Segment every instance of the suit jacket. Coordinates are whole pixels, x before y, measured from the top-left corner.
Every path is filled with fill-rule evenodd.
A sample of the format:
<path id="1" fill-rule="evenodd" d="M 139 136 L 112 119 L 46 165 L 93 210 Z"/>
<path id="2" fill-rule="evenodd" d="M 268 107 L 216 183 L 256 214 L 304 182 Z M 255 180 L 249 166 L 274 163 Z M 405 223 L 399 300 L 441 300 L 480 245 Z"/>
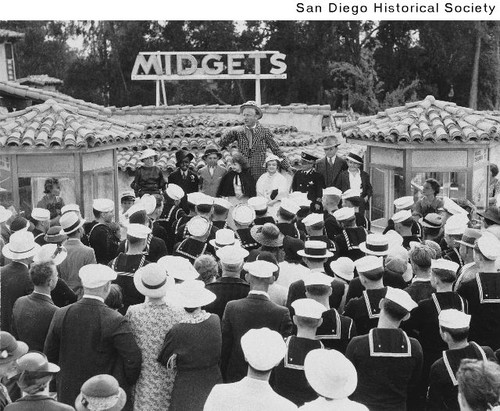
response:
<path id="1" fill-rule="evenodd" d="M 246 298 L 228 302 L 225 309 L 222 322 L 222 346 L 221 367 L 222 375 L 226 382 L 231 382 L 238 381 L 246 375 L 247 371 L 247 364 L 244 357 L 240 342 L 242 336 L 250 329 L 266 327 L 278 332 L 284 337 L 291 335 L 292 324 L 289 312 L 287 308 L 279 306 L 269 300 L 266 296 L 257 294 L 249 294 Z"/>
<path id="2" fill-rule="evenodd" d="M 184 191 L 185 195 L 181 200 L 180 207 L 188 214 L 189 210 L 187 203 L 187 194 L 190 193 L 197 192 L 199 188 L 199 179 L 197 175 L 192 171 L 188 169 L 188 174 L 186 179 L 184 179 L 181 172 L 179 168 L 178 168 L 168 176 L 168 183 L 172 183 L 177 185 L 181 187 Z"/>
<path id="3" fill-rule="evenodd" d="M 20 297 L 30 294 L 33 290 L 33 285 L 29 276 L 29 271 L 28 267 L 21 263 L 14 261 L 9 264 L 1 268 L 0 272 L 1 284 L 1 330 L 12 333 L 12 314 L 15 301 Z"/>
<path id="4" fill-rule="evenodd" d="M 368 199 L 373 196 L 373 188 L 370 182 L 369 175 L 366 171 L 360 170 L 361 176 L 361 196 L 363 200 Z M 350 188 L 349 173 L 347 169 L 340 174 L 340 189 L 344 192 Z M 367 201 L 364 206 L 360 207 L 360 212 L 369 209 L 369 204 Z"/>
<path id="5" fill-rule="evenodd" d="M 211 291 L 216 295 L 216 300 L 203 308 L 208 312 L 216 314 L 222 319 L 225 308 L 229 301 L 238 300 L 246 297 L 250 289 L 249 284 L 240 278 L 222 277 L 215 281 L 206 285 L 206 288 Z"/>
<path id="6" fill-rule="evenodd" d="M 114 375 L 122 387 L 134 384 L 139 376 L 142 362 L 141 352 L 135 341 L 127 319 L 117 312 L 108 307 L 101 301 L 84 297 L 77 302 L 57 311 L 50 326 L 44 349 L 49 361 L 58 364 L 61 368 L 57 380 L 57 391 L 59 401 L 70 405 L 74 403 L 82 384 L 91 377 L 100 374 L 107 374 Z"/>
<path id="7" fill-rule="evenodd" d="M 61 278 L 66 281 L 69 287 L 80 297 L 83 295 L 83 290 L 80 278 L 78 274 L 81 267 L 85 265 L 96 263 L 96 257 L 93 249 L 84 245 L 79 239 L 71 238 L 62 243 L 67 250 L 67 256 L 63 262 L 57 267 Z"/>
<path id="8" fill-rule="evenodd" d="M 323 175 L 325 183 L 325 187 L 329 187 L 333 186 L 340 189 L 340 173 L 348 169 L 347 162 L 342 158 L 337 155 L 333 164 L 331 166 L 326 157 L 316 161 L 316 171 Z"/>
<path id="9" fill-rule="evenodd" d="M 208 166 L 202 167 L 199 171 L 200 187 L 200 191 L 210 196 L 215 197 L 217 194 L 218 189 L 223 176 L 227 173 L 226 169 L 218 165 L 215 166 L 213 175 L 210 174 Z"/>
<path id="10" fill-rule="evenodd" d="M 31 350 L 43 351 L 45 340 L 53 317 L 58 308 L 48 296 L 34 292 L 27 296 L 20 297 L 15 303 L 13 309 L 13 322 L 12 327 L 13 335 L 18 339 L 26 343 Z"/>
<path id="11" fill-rule="evenodd" d="M 19 399 L 14 403 L 8 405 L 4 410 L 11 411 L 29 411 L 33 410 L 46 411 L 69 411 L 74 410 L 73 406 L 66 405 L 56 401 L 52 397 L 44 395 L 28 395 L 24 397 Z"/>

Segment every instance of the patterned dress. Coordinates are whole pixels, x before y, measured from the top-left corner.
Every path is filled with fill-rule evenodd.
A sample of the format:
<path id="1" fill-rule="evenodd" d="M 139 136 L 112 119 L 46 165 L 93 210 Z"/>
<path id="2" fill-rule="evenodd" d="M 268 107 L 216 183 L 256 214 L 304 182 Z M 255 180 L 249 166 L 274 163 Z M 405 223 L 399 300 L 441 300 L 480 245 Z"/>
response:
<path id="1" fill-rule="evenodd" d="M 134 403 L 134 411 L 165 411 L 169 409 L 170 401 L 175 378 L 175 371 L 168 369 L 160 364 L 157 359 L 166 334 L 173 326 L 187 317 L 187 313 L 181 308 L 174 307 L 165 302 L 158 304 L 152 304 L 148 301 L 141 304 L 130 306 L 126 314 L 136 341 L 142 353 L 142 369 L 138 380 L 133 391 Z"/>

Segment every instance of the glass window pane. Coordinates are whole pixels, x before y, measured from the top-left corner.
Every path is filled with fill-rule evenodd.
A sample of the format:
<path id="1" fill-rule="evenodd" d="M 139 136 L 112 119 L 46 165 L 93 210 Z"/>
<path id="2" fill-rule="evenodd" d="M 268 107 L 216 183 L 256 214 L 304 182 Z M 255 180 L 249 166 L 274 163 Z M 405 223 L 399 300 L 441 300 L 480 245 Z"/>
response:
<path id="1" fill-rule="evenodd" d="M 13 184 L 11 171 L 11 167 L 10 156 L 0 156 L 0 204 L 7 208 L 14 205 L 13 192 Z"/>
<path id="2" fill-rule="evenodd" d="M 386 173 L 389 171 L 387 170 L 376 168 L 373 168 L 372 177 L 373 192 L 372 203 L 371 217 L 372 221 L 384 218 L 385 210 L 385 203 L 386 199 L 385 197 L 387 189 L 386 184 Z"/>
<path id="3" fill-rule="evenodd" d="M 426 179 L 433 178 L 439 182 L 441 186 L 441 190 L 439 195 L 454 198 L 466 198 L 467 172 L 426 172 L 424 173 L 413 173 L 412 180 L 412 184 L 422 187 Z"/>

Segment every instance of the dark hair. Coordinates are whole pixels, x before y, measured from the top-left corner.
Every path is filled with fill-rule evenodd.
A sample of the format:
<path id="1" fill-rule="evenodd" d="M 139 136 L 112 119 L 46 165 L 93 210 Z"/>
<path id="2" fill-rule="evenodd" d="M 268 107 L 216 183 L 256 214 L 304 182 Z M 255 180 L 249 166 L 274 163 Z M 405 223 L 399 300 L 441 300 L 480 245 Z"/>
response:
<path id="1" fill-rule="evenodd" d="M 109 308 L 117 310 L 123 307 L 123 295 L 121 287 L 117 284 L 111 284 L 109 293 L 105 300 L 105 303 Z"/>
<path id="2" fill-rule="evenodd" d="M 145 225 L 148 220 L 147 214 L 145 210 L 139 210 L 130 215 L 129 219 L 129 223 L 132 224 L 140 224 Z"/>
<path id="3" fill-rule="evenodd" d="M 184 310 L 189 313 L 192 313 L 197 310 L 198 307 L 194 308 L 192 308 L 184 307 Z"/>
<path id="4" fill-rule="evenodd" d="M 331 290 L 331 286 L 323 285 L 310 285 L 306 286 L 306 292 L 313 296 L 319 297 L 327 295 L 330 291 Z"/>
<path id="5" fill-rule="evenodd" d="M 426 269 L 431 267 L 431 262 L 435 253 L 433 251 L 429 246 L 418 244 L 410 249 L 409 255 L 410 261 L 417 265 L 417 266 L 421 268 Z"/>
<path id="6" fill-rule="evenodd" d="M 205 214 L 211 212 L 212 208 L 212 205 L 206 204 L 195 205 L 195 209 L 197 212 Z"/>
<path id="7" fill-rule="evenodd" d="M 55 185 L 60 186 L 59 180 L 56 178 L 48 178 L 50 179 L 46 179 L 44 185 L 44 192 L 45 194 L 49 194 L 52 190 Z"/>
<path id="8" fill-rule="evenodd" d="M 448 283 L 453 283 L 456 279 L 456 274 L 452 272 L 449 270 L 445 270 L 441 269 L 433 268 L 432 273 L 443 282 Z"/>
<path id="9" fill-rule="evenodd" d="M 281 208 L 279 208 L 278 211 L 278 215 L 282 218 L 288 221 L 292 221 L 295 217 L 296 215 L 285 210 Z"/>
<path id="10" fill-rule="evenodd" d="M 233 164 L 235 162 L 241 165 L 242 170 L 247 170 L 249 167 L 248 160 L 240 153 L 235 153 L 232 157 Z"/>
<path id="11" fill-rule="evenodd" d="M 43 262 L 34 264 L 33 263 L 30 269 L 30 276 L 32 283 L 36 286 L 45 286 L 50 279 L 54 273 L 55 265 L 52 261 Z"/>
<path id="12" fill-rule="evenodd" d="M 193 265 L 195 269 L 198 273 L 200 275 L 200 279 L 206 284 L 211 282 L 215 278 L 219 277 L 219 266 L 216 260 L 212 255 L 208 254 L 204 254 L 197 257 L 194 262 Z"/>
<path id="13" fill-rule="evenodd" d="M 426 240 L 422 243 L 425 245 L 430 248 L 433 253 L 433 255 L 432 259 L 438 259 L 442 257 L 442 250 L 439 244 L 436 242 L 432 240 Z"/>
<path id="14" fill-rule="evenodd" d="M 469 335 L 469 327 L 458 329 L 452 329 L 445 327 L 440 326 L 441 331 L 449 333 L 452 338 L 454 342 L 459 342 L 467 339 Z"/>
<path id="15" fill-rule="evenodd" d="M 273 159 L 274 160 L 270 160 L 266 163 L 265 167 L 267 172 L 268 163 L 272 161 L 275 161 L 277 164 L 277 172 L 281 172 L 282 168 L 281 163 L 279 160 Z"/>
<path id="16" fill-rule="evenodd" d="M 463 359 L 456 376 L 458 383 L 458 389 L 466 401 L 470 408 L 474 411 L 485 411 L 490 410 L 493 406 L 498 405 L 500 393 L 500 366 L 492 361 L 481 361 L 470 359 Z"/>
<path id="17" fill-rule="evenodd" d="M 408 228 L 412 227 L 414 221 L 411 217 L 405 220 L 400 222 L 400 224 L 404 227 Z"/>
<path id="18" fill-rule="evenodd" d="M 145 241 L 146 240 L 142 238 L 138 238 L 130 235 L 127 235 L 127 241 L 132 245 L 138 244 L 143 241 Z"/>
<path id="19" fill-rule="evenodd" d="M 295 314 L 294 318 L 294 322 L 299 326 L 311 328 L 317 328 L 319 325 L 320 320 L 318 319 L 298 316 Z"/>
<path id="20" fill-rule="evenodd" d="M 399 321 L 401 321 L 408 313 L 408 311 L 404 308 L 398 304 L 384 297 L 382 305 L 386 314 L 394 320 Z"/>
<path id="21" fill-rule="evenodd" d="M 297 254 L 297 251 L 304 249 L 304 243 L 301 239 L 285 236 L 283 242 L 284 256 L 284 260 L 290 263 L 298 264 L 302 261 L 302 257 Z"/>
<path id="22" fill-rule="evenodd" d="M 222 206 L 218 205 L 214 205 L 213 208 L 213 214 L 218 216 L 222 216 L 228 214 L 229 212 L 229 210 Z"/>
<path id="23" fill-rule="evenodd" d="M 498 167 L 496 164 L 490 164 L 490 171 L 493 177 L 495 177 L 497 176 L 499 172 L 499 168 Z"/>
<path id="24" fill-rule="evenodd" d="M 93 214 L 95 218 L 95 219 L 99 219 L 100 218 L 102 213 L 94 208 L 93 209 Z"/>
<path id="25" fill-rule="evenodd" d="M 425 183 L 428 183 L 431 187 L 433 190 L 435 195 L 437 195 L 439 192 L 441 187 L 439 183 L 436 179 L 432 178 L 429 178 L 425 180 Z"/>

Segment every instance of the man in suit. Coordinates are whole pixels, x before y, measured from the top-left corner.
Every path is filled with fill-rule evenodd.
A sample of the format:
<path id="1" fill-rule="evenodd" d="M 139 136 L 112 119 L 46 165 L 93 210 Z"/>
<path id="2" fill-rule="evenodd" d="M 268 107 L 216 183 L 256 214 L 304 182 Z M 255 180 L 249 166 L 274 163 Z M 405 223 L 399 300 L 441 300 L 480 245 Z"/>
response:
<path id="1" fill-rule="evenodd" d="M 361 169 L 363 165 L 363 158 L 357 154 L 350 152 L 346 158 L 348 169 L 344 171 L 340 174 L 340 190 L 343 192 L 352 189 L 359 192 L 363 203 L 360 206 L 360 213 L 364 214 L 364 211 L 369 209 L 369 200 L 373 194 L 373 188 L 370 182 L 369 174 Z"/>
<path id="2" fill-rule="evenodd" d="M 342 158 L 336 155 L 340 144 L 335 136 L 330 135 L 325 138 L 323 145 L 325 155 L 326 156 L 316 161 L 316 171 L 322 175 L 325 183 L 325 187 L 336 187 L 340 189 L 340 174 L 348 169 L 347 162 Z"/>
<path id="3" fill-rule="evenodd" d="M 199 179 L 196 173 L 190 170 L 189 166 L 194 157 L 193 154 L 181 149 L 175 152 L 177 169 L 168 176 L 168 184 L 172 183 L 182 188 L 185 194 L 197 192 L 199 188 Z M 187 213 L 189 212 L 186 196 L 181 199 L 181 208 Z"/>
<path id="4" fill-rule="evenodd" d="M 200 191 L 203 193 L 212 197 L 216 197 L 222 177 L 228 172 L 225 168 L 218 165 L 217 162 L 222 156 L 222 155 L 215 146 L 208 146 L 202 158 L 203 158 L 207 165 L 201 168 L 198 173 L 200 181 Z"/>
<path id="5" fill-rule="evenodd" d="M 34 291 L 29 295 L 18 298 L 13 307 L 13 319 L 12 330 L 15 337 L 20 339 L 28 344 L 30 350 L 43 351 L 45 340 L 53 317 L 58 308 L 53 302 L 50 294 L 57 284 L 57 270 L 53 261 L 47 261 L 33 264 L 30 270 L 30 276 L 34 286 Z"/>
<path id="6" fill-rule="evenodd" d="M 2 250 L 4 257 L 12 262 L 1 269 L 1 328 L 3 331 L 12 332 L 12 312 L 15 301 L 20 297 L 30 294 L 33 289 L 33 285 L 30 279 L 28 268 L 40 246 L 36 244 L 32 233 L 25 230 L 21 230 L 11 235 L 9 243 L 4 246 Z"/>
<path id="7" fill-rule="evenodd" d="M 109 293 L 111 282 L 117 278 L 117 274 L 109 267 L 99 264 L 90 264 L 81 268 L 79 273 L 84 289 L 83 298 L 77 302 L 61 309 L 55 314 L 50 326 L 44 349 L 49 361 L 56 363 L 61 367 L 57 383 L 58 400 L 66 404 L 73 404 L 80 391 L 82 384 L 91 377 L 100 374 L 107 374 L 114 375 L 122 387 L 127 387 L 135 383 L 140 373 L 142 359 L 140 350 L 136 343 L 126 318 L 105 305 L 104 300 Z"/>
<path id="8" fill-rule="evenodd" d="M 251 174 L 256 181 L 265 171 L 264 165 L 266 154 L 266 150 L 269 149 L 277 156 L 284 159 L 281 164 L 285 170 L 290 170 L 291 167 L 286 157 L 276 142 L 270 130 L 262 126 L 258 121 L 263 117 L 263 113 L 261 109 L 255 101 L 249 101 L 240 106 L 240 112 L 243 117 L 244 126 L 238 126 L 231 129 L 219 142 L 219 146 L 223 148 L 236 141 L 240 153 L 248 160 Z"/>
<path id="9" fill-rule="evenodd" d="M 259 260 L 246 264 L 242 267 L 247 271 L 245 278 L 250 285 L 250 292 L 246 298 L 229 302 L 225 309 L 222 322 L 222 339 L 221 370 L 225 382 L 233 382 L 241 380 L 246 375 L 247 367 L 240 342 L 242 336 L 250 329 L 266 327 L 278 332 L 284 337 L 290 335 L 292 330 L 292 323 L 288 309 L 271 302 L 268 293 L 269 286 L 274 280 L 273 274 L 276 269 L 276 265 L 266 261 Z"/>

